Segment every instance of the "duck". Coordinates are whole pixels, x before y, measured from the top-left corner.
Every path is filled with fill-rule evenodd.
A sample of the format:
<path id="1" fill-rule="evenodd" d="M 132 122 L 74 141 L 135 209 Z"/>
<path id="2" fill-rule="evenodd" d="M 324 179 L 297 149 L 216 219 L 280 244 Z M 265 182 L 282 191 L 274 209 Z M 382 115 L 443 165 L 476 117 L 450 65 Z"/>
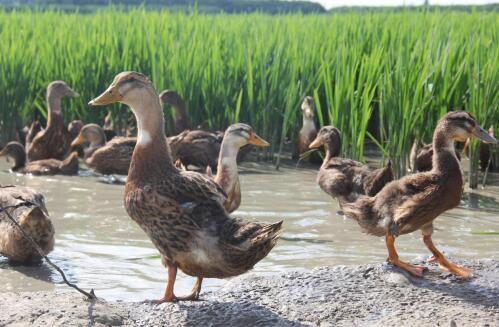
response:
<path id="1" fill-rule="evenodd" d="M 65 127 L 62 116 L 61 99 L 66 96 L 78 98 L 79 94 L 71 89 L 64 81 L 55 81 L 50 83 L 47 89 L 48 115 L 47 125 L 45 129 L 37 133 L 27 149 L 27 155 L 28 161 L 35 161 L 45 159 L 54 159 L 63 160 L 68 153 L 71 141 L 71 135 Z"/>
<path id="2" fill-rule="evenodd" d="M 113 174 L 127 175 L 132 157 L 133 150 L 136 144 L 137 139 L 134 137 L 115 137 L 110 141 L 106 143 L 106 136 L 103 128 L 97 124 L 91 124 L 84 125 L 75 139 L 71 144 L 71 147 L 74 148 L 88 142 L 90 143 L 89 147 L 84 150 L 84 160 L 85 164 L 96 172 L 104 175 Z"/>
<path id="3" fill-rule="evenodd" d="M 175 136 L 168 137 L 168 142 L 172 152 L 173 157 L 179 160 L 187 167 L 191 165 L 201 168 L 209 167 L 213 170 L 215 170 L 217 166 L 221 145 L 223 138 L 220 134 L 202 130 L 186 130 Z"/>
<path id="4" fill-rule="evenodd" d="M 180 170 L 175 167 L 164 130 L 164 117 L 159 98 L 151 82 L 145 75 L 135 72 L 122 72 L 115 77 L 108 89 L 99 96 L 89 102 L 89 106 L 101 106 L 119 102 L 129 106 L 136 117 L 138 129 L 137 143 L 134 150 L 124 193 L 124 205 L 129 216 L 143 229 L 162 256 L 162 260 L 168 271 L 168 279 L 164 296 L 155 303 L 171 302 L 178 300 L 198 300 L 203 278 L 227 278 L 245 273 L 266 256 L 276 244 L 282 229 L 282 221 L 272 224 L 260 223 L 231 217 L 223 207 L 227 197 L 221 186 L 205 175 L 197 172 Z M 185 297 L 177 297 L 174 293 L 174 286 L 178 269 L 197 279 L 191 294 Z"/>
<path id="5" fill-rule="evenodd" d="M 14 161 L 11 171 L 16 173 L 38 175 L 77 175 L 79 170 L 78 157 L 78 152 L 73 152 L 63 160 L 51 159 L 46 159 L 34 161 L 26 163 L 26 154 L 24 146 L 20 143 L 16 141 L 11 141 L 0 152 L 0 156 L 6 156 L 11 157 Z"/>
<path id="6" fill-rule="evenodd" d="M 389 182 L 393 180 L 393 172 L 390 160 L 385 167 L 371 171 L 368 166 L 354 160 L 346 158 L 337 158 L 341 150 L 342 141 L 340 130 L 332 126 L 324 126 L 319 131 L 317 136 L 308 147 L 313 148 L 318 148 L 324 145 L 326 152 L 324 160 L 320 168 L 317 178 L 317 182 L 322 190 L 333 198 L 340 198 L 345 201 L 354 201 L 359 195 L 368 195 L 372 196 L 376 194 Z"/>
<path id="7" fill-rule="evenodd" d="M 217 172 L 214 178 L 215 182 L 222 187 L 227 196 L 224 206 L 227 212 L 231 213 L 239 208 L 241 201 L 241 191 L 238 173 L 237 162 L 237 157 L 239 150 L 247 144 L 251 144 L 260 147 L 268 147 L 270 144 L 255 133 L 252 127 L 243 123 L 237 123 L 230 126 L 225 132 L 222 143 L 217 166 Z"/>
<path id="8" fill-rule="evenodd" d="M 191 130 L 191 124 L 188 116 L 185 109 L 185 103 L 181 96 L 175 91 L 167 89 L 160 93 L 160 99 L 162 104 L 169 104 L 173 108 L 175 113 L 174 118 L 169 125 L 171 126 L 171 135 L 177 135 L 181 133 L 186 130 Z"/>
<path id="9" fill-rule="evenodd" d="M 495 169 L 493 160 L 491 160 L 492 155 L 491 148 L 491 144 L 484 142 L 480 142 L 479 149 L 478 157 L 479 157 L 480 168 L 482 172 L 486 172 L 487 168 L 492 171 Z M 470 139 L 468 139 L 465 144 L 463 149 L 463 153 L 469 158 Z M 491 126 L 488 131 L 490 136 L 494 137 L 494 130 Z"/>
<path id="10" fill-rule="evenodd" d="M 432 167 L 433 147 L 432 144 L 424 144 L 418 151 L 418 141 L 416 140 L 413 145 L 411 151 L 410 155 L 412 159 L 411 170 L 414 172 L 420 172 L 431 171 Z M 460 160 L 462 155 L 456 150 L 456 157 Z"/>
<path id="11" fill-rule="evenodd" d="M 296 146 L 298 153 L 295 153 L 293 157 L 296 159 L 301 155 L 305 153 L 310 150 L 309 146 L 316 137 L 318 133 L 318 130 L 315 123 L 315 107 L 313 98 L 309 96 L 305 96 L 302 103 L 301 107 L 303 120 L 302 126 L 299 132 Z M 308 157 L 301 159 L 310 163 L 315 164 L 321 164 L 323 161 L 320 155 L 316 152 L 312 152 Z"/>
<path id="12" fill-rule="evenodd" d="M 106 140 L 107 142 L 117 136 L 117 134 L 114 129 L 114 124 L 113 120 L 112 113 L 113 112 L 109 111 L 108 112 L 104 119 L 104 123 L 102 127 L 103 127 L 105 136 L 106 136 Z"/>
<path id="13" fill-rule="evenodd" d="M 71 141 L 73 141 L 78 135 L 80 131 L 84 125 L 82 121 L 80 120 L 72 120 L 68 125 L 67 129 L 71 136 Z M 75 147 L 71 147 L 71 150 L 73 150 L 77 152 L 79 157 L 83 157 L 84 155 L 84 150 L 82 146 L 77 146 Z"/>
<path id="14" fill-rule="evenodd" d="M 25 201 L 35 204 L 31 207 L 23 206 L 13 209 L 7 209 L 11 215 L 21 227 L 40 247 L 45 255 L 49 254 L 54 248 L 55 240 L 55 231 L 47 211 L 43 195 L 32 188 L 10 185 L 6 186 L 0 186 L 0 207 L 15 206 Z M 43 259 L 39 254 L 24 237 L 20 231 L 10 220 L 5 212 L 0 212 L 0 255 L 4 256 L 13 262 L 28 264 L 39 262 Z"/>
<path id="15" fill-rule="evenodd" d="M 414 265 L 400 260 L 395 247 L 395 241 L 396 237 L 419 230 L 425 245 L 433 255 L 432 260 L 437 262 L 442 269 L 465 279 L 472 277 L 472 270 L 452 263 L 436 248 L 432 241 L 433 227 L 433 220 L 443 213 L 459 205 L 463 191 L 463 172 L 455 152 L 454 141 L 464 142 L 468 138 L 473 136 L 483 141 L 496 144 L 497 140 L 480 127 L 476 120 L 470 113 L 463 111 L 452 111 L 444 115 L 438 122 L 434 131 L 432 144 L 433 150 L 432 169 L 427 172 L 415 173 L 390 182 L 373 197 L 365 196 L 359 198 L 353 202 L 339 201 L 345 215 L 357 221 L 363 231 L 369 234 L 380 237 L 384 236 L 388 252 L 388 262 L 418 277 L 422 277 L 426 267 L 419 265 Z"/>

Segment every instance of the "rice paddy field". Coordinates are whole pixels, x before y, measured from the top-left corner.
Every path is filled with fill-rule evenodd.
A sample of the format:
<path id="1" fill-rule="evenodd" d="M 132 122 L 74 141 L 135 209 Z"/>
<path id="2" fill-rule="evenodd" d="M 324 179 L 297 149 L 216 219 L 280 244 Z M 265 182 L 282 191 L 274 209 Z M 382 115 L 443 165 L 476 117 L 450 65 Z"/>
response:
<path id="1" fill-rule="evenodd" d="M 300 104 L 304 95 L 314 96 L 319 123 L 336 125 L 344 138 L 343 155 L 363 160 L 368 142 L 376 146 L 384 159 L 391 158 L 401 175 L 405 170 L 408 155 L 415 137 L 429 143 L 436 122 L 443 113 L 453 109 L 465 109 L 473 113 L 482 126 L 488 127 L 499 120 L 499 14 L 494 12 L 413 11 L 360 13 L 356 12 L 321 15 L 279 15 L 249 14 L 243 15 L 155 12 L 138 9 L 127 11 L 111 8 L 91 14 L 67 13 L 52 11 L 0 11 L 0 102 L 1 140 L 3 144 L 14 137 L 16 130 L 31 120 L 35 112 L 45 115 L 45 89 L 50 80 L 63 79 L 82 97 L 63 102 L 65 120 L 81 119 L 85 122 L 101 122 L 107 112 L 88 108 L 86 103 L 107 87 L 117 73 L 124 70 L 137 70 L 149 76 L 158 90 L 175 89 L 185 98 L 191 120 L 196 124 L 207 122 L 212 129 L 221 129 L 237 121 L 248 122 L 272 145 L 267 155 L 278 152 L 285 140 L 293 138 L 301 126 Z M 116 106 L 111 109 L 118 124 L 125 124 L 130 113 Z M 478 147 L 474 143 L 471 159 L 473 167 Z M 172 115 L 171 110 L 165 108 L 166 114 Z"/>

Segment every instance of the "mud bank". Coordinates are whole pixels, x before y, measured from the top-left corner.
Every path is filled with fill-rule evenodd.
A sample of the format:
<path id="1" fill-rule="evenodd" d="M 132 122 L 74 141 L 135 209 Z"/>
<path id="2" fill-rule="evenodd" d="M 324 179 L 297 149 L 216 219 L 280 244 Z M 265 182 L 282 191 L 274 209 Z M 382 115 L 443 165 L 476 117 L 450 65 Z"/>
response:
<path id="1" fill-rule="evenodd" d="M 459 262 L 475 269 L 475 277 L 468 281 L 463 281 L 439 270 L 437 266 L 430 266 L 424 278 L 414 278 L 386 264 L 348 267 L 344 266 L 318 268 L 304 272 L 297 272 L 276 276 L 258 276 L 250 274 L 234 279 L 218 291 L 201 293 L 202 301 L 163 304 L 158 306 L 149 303 L 109 302 L 102 300 L 92 303 L 73 292 L 44 292 L 0 293 L 0 326 L 187 326 L 349 326 L 353 325 L 368 326 L 394 325 L 443 326 L 499 326 L 499 260 L 480 260 Z M 161 290 L 150 296 L 160 296 Z"/>

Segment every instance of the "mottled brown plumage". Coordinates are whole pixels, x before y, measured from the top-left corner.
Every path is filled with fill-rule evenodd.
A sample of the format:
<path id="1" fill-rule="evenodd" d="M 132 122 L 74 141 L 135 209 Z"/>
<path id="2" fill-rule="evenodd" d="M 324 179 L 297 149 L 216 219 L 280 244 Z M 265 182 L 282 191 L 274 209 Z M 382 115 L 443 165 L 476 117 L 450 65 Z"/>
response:
<path id="1" fill-rule="evenodd" d="M 309 145 L 312 147 L 318 147 L 324 145 L 326 149 L 326 155 L 318 174 L 317 181 L 322 190 L 334 198 L 340 198 L 345 201 L 353 201 L 360 195 L 368 195 L 372 196 L 379 192 L 387 183 L 393 180 L 393 173 L 390 162 L 385 167 L 371 171 L 368 166 L 356 161 L 350 159 L 335 157 L 340 154 L 341 146 L 341 135 L 339 130 L 331 126 L 323 126 L 319 132 L 317 138 Z"/>
<path id="2" fill-rule="evenodd" d="M 106 137 L 103 128 L 96 124 L 86 124 L 81 130 L 77 138 L 72 142 L 72 146 L 78 146 L 84 143 L 90 142 L 89 148 L 85 149 L 85 156 L 84 160 L 87 166 L 91 168 L 98 173 L 103 174 L 116 174 L 127 175 L 132 156 L 133 150 L 136 144 L 136 138 L 120 137 L 116 137 L 106 143 Z"/>
<path id="3" fill-rule="evenodd" d="M 266 256 L 275 244 L 281 229 L 281 222 L 274 224 L 262 224 L 229 217 L 223 206 L 226 196 L 221 187 L 212 180 L 199 173 L 178 170 L 173 164 L 168 144 L 164 135 L 164 119 L 159 99 L 151 83 L 144 75 L 133 72 L 119 73 L 108 89 L 97 98 L 91 101 L 89 105 L 102 105 L 119 102 L 129 105 L 136 116 L 138 129 L 138 137 L 125 189 L 125 207 L 129 215 L 146 233 L 160 252 L 168 269 L 169 277 L 165 296 L 157 302 L 169 302 L 178 299 L 174 294 L 173 289 L 177 268 L 190 275 L 198 278 L 195 288 L 187 299 L 197 299 L 201 288 L 201 280 L 206 277 L 224 278 L 241 274 L 252 268 L 257 262 Z"/>
<path id="4" fill-rule="evenodd" d="M 71 141 L 71 135 L 65 127 L 61 112 L 61 99 L 66 96 L 74 97 L 79 95 L 75 92 L 63 81 L 55 81 L 50 83 L 47 90 L 48 116 L 47 125 L 45 129 L 37 133 L 27 149 L 27 155 L 28 161 L 33 161 L 45 159 L 54 159 L 63 160 L 66 156 L 69 150 Z"/>
<path id="5" fill-rule="evenodd" d="M 71 153 L 65 160 L 47 159 L 33 161 L 26 163 L 26 155 L 24 147 L 18 142 L 10 142 L 0 151 L 0 156 L 9 156 L 15 161 L 11 169 L 14 172 L 23 174 L 44 175 L 74 175 L 78 174 L 79 167 L 78 162 L 78 154 L 75 152 Z"/>
<path id="6" fill-rule="evenodd" d="M 431 237 L 433 230 L 432 221 L 444 212 L 455 207 L 459 204 L 463 190 L 463 178 L 460 164 L 455 154 L 454 141 L 464 141 L 473 135 L 489 142 L 498 142 L 483 130 L 469 113 L 462 111 L 447 113 L 439 122 L 435 130 L 433 138 L 433 168 L 428 172 L 409 175 L 388 184 L 374 197 L 363 196 L 353 203 L 340 202 L 346 215 L 356 220 L 365 232 L 377 236 L 385 236 L 389 253 L 389 261 L 417 276 L 422 276 L 424 267 L 411 265 L 398 259 L 394 246 L 395 237 L 415 231 L 420 229 L 425 243 L 441 266 L 455 274 L 466 278 L 471 275 L 471 270 L 450 263 L 435 247 L 432 242 Z"/>
<path id="7" fill-rule="evenodd" d="M 246 124 L 239 123 L 231 125 L 226 131 L 222 143 L 217 166 L 217 173 L 214 179 L 222 188 L 228 196 L 224 204 L 225 209 L 230 213 L 236 210 L 240 206 L 241 200 L 241 191 L 238 173 L 237 162 L 237 157 L 240 149 L 249 144 L 262 147 L 268 146 L 269 144 L 254 133 L 252 127 Z"/>
<path id="8" fill-rule="evenodd" d="M 21 207 L 14 209 L 7 209 L 12 216 L 20 225 L 27 234 L 32 237 L 46 254 L 50 253 L 54 247 L 54 229 L 45 207 L 43 195 L 30 188 L 15 186 L 0 186 L 0 205 L 3 207 L 16 205 L 26 201 L 36 204 L 34 207 Z M 17 227 L 10 221 L 5 212 L 0 212 L 0 254 L 13 261 L 27 263 L 40 261 L 41 257 L 38 253 L 24 237 Z"/>
<path id="9" fill-rule="evenodd" d="M 202 168 L 209 166 L 213 169 L 216 169 L 218 156 L 221 147 L 222 137 L 212 132 L 200 130 L 186 130 L 178 135 L 167 138 L 171 149 L 173 158 L 178 159 L 186 166 L 192 165 Z"/>

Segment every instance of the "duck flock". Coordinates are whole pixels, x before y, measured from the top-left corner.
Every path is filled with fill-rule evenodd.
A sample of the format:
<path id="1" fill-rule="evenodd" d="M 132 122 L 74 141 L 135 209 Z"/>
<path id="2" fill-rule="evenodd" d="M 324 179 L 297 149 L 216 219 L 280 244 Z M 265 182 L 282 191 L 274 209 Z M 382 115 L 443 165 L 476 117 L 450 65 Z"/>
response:
<path id="1" fill-rule="evenodd" d="M 41 175 L 74 175 L 78 173 L 80 157 L 86 166 L 100 174 L 127 174 L 123 203 L 128 214 L 144 231 L 160 253 L 168 274 L 166 291 L 156 303 L 199 299 L 203 278 L 225 278 L 245 273 L 266 256 L 276 245 L 285 225 L 282 221 L 270 224 L 236 218 L 230 215 L 241 204 L 241 189 L 238 176 L 237 162 L 254 147 L 269 146 L 249 125 L 242 123 L 233 124 L 223 133 L 191 128 L 181 97 L 175 91 L 167 90 L 158 95 L 147 77 L 139 72 L 123 72 L 117 75 L 106 91 L 88 103 L 93 108 L 120 102 L 130 107 L 136 119 L 137 137 L 116 136 L 108 115 L 103 126 L 73 121 L 66 128 L 62 117 L 61 98 L 80 96 L 63 81 L 52 82 L 47 89 L 48 117 L 44 130 L 37 121 L 25 130 L 24 144 L 16 141 L 9 142 L 0 153 L 13 159 L 12 173 Z M 336 127 L 324 126 L 318 132 L 315 126 L 313 98 L 305 97 L 302 105 L 303 125 L 297 140 L 297 155 L 324 146 L 325 156 L 314 154 L 306 160 L 322 163 L 316 180 L 321 189 L 337 201 L 346 215 L 356 221 L 364 232 L 385 238 L 389 262 L 421 278 L 426 268 L 401 261 L 393 244 L 398 236 L 420 230 L 423 241 L 432 255 L 428 260 L 439 264 L 441 268 L 463 278 L 472 276 L 471 270 L 448 261 L 432 242 L 433 220 L 444 212 L 458 206 L 463 190 L 463 175 L 454 142 L 465 142 L 474 136 L 486 143 L 498 143 L 491 132 L 487 133 L 470 113 L 463 111 L 450 112 L 442 116 L 435 129 L 432 143 L 413 155 L 418 171 L 395 180 L 390 162 L 384 167 L 374 170 L 354 160 L 338 157 L 341 150 L 341 133 Z M 54 249 L 55 233 L 42 194 L 31 188 L 12 185 L 0 186 L 0 203 L 47 255 Z M 0 215 L 0 253 L 11 261 L 28 263 L 39 261 L 43 258 L 2 211 Z M 175 296 L 174 285 L 178 268 L 196 279 L 192 292 L 184 297 Z M 174 136 L 166 137 L 162 103 L 170 103 L 176 110 L 175 118 L 168 122 Z M 193 165 L 207 171 L 200 172 L 188 170 Z"/>

